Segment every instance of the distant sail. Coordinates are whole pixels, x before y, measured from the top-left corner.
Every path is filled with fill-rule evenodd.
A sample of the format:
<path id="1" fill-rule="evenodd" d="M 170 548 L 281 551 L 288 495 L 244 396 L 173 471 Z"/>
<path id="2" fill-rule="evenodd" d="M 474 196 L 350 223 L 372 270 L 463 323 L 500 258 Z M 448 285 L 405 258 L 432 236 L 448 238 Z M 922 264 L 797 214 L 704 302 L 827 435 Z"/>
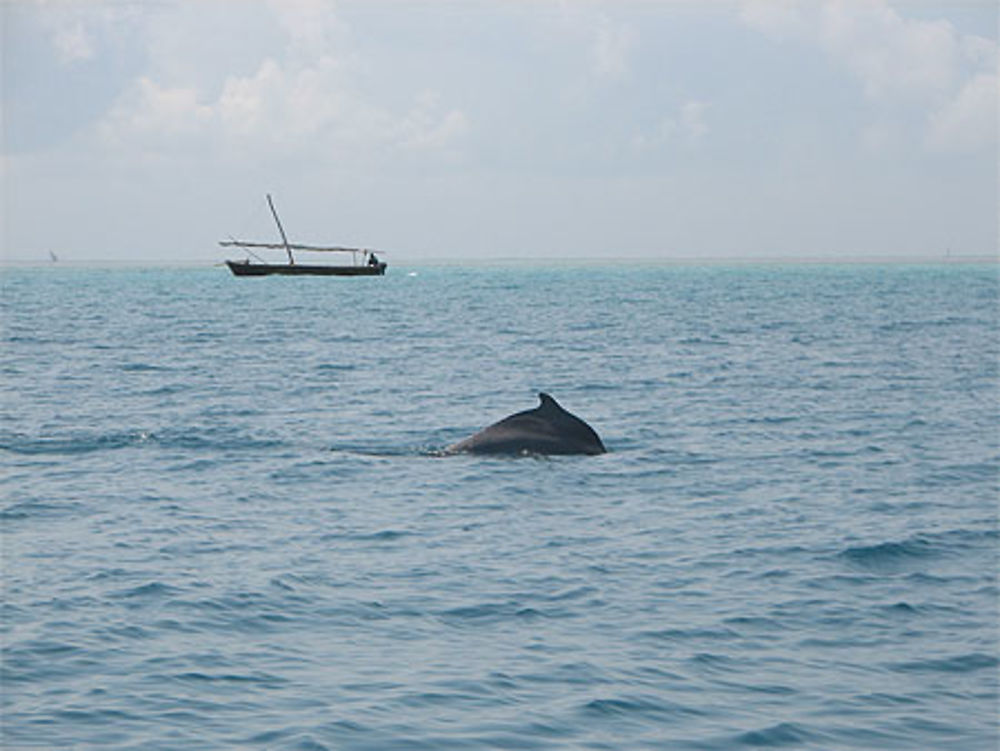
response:
<path id="1" fill-rule="evenodd" d="M 50 250 L 49 252 L 50 262 L 55 263 L 59 261 L 58 257 L 54 252 Z"/>

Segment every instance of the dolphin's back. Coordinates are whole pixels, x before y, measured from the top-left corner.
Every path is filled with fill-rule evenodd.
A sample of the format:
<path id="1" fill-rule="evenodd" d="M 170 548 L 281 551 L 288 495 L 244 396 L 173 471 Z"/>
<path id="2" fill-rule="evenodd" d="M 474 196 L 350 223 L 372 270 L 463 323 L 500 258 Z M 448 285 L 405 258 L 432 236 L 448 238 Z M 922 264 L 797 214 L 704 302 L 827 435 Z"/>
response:
<path id="1" fill-rule="evenodd" d="M 497 453 L 513 454 L 532 453 L 551 455 L 580 454 L 597 455 L 606 451 L 597 433 L 585 422 L 565 410 L 549 394 L 541 393 L 539 407 L 509 416 L 466 439 L 449 447 L 446 452 Z"/>

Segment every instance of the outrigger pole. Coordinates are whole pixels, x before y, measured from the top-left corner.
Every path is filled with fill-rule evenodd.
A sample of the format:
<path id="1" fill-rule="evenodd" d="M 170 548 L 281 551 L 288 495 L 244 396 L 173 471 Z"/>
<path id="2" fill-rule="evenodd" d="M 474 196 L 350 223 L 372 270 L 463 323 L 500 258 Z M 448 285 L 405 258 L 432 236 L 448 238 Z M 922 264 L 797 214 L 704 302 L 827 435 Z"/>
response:
<path id="1" fill-rule="evenodd" d="M 249 249 L 246 245 L 237 240 L 230 235 L 230 242 L 220 242 L 220 245 L 229 245 L 242 247 L 249 255 L 251 255 L 259 261 L 263 263 L 266 263 L 265 259 L 262 258 Z"/>
<path id="2" fill-rule="evenodd" d="M 268 204 L 278 227 L 283 242 L 284 248 L 288 256 L 290 265 L 294 265 L 295 262 L 286 236 L 275 208 L 270 194 L 266 194 Z"/>

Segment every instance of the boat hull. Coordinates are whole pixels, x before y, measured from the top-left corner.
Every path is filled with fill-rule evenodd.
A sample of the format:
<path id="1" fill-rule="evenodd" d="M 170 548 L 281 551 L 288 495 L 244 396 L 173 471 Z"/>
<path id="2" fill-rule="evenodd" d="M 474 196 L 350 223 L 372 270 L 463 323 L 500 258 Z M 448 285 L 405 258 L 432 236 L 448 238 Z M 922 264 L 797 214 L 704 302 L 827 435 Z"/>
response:
<path id="1" fill-rule="evenodd" d="M 380 276 L 385 274 L 387 265 L 384 261 L 374 265 L 357 265 L 343 266 L 329 265 L 253 263 L 246 261 L 227 261 L 226 264 L 235 276 L 304 275 L 343 276 Z"/>

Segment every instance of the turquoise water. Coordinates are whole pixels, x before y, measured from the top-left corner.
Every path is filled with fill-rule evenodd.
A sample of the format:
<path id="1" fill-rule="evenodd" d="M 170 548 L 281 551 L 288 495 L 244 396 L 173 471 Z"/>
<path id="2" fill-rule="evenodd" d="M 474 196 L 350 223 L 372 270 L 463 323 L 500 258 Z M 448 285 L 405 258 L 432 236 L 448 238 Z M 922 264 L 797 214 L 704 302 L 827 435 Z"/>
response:
<path id="1" fill-rule="evenodd" d="M 124 271 L 37 269 L 2 273 L 3 748 L 148 749 L 996 749 L 998 649 L 998 277 L 991 266 L 762 266 L 695 268 L 390 268 L 385 279 L 233 279 L 224 269 Z M 597 429 L 611 453 L 599 457 L 523 458 L 437 457 L 432 452 L 511 412 L 533 407 L 543 389 Z"/>

